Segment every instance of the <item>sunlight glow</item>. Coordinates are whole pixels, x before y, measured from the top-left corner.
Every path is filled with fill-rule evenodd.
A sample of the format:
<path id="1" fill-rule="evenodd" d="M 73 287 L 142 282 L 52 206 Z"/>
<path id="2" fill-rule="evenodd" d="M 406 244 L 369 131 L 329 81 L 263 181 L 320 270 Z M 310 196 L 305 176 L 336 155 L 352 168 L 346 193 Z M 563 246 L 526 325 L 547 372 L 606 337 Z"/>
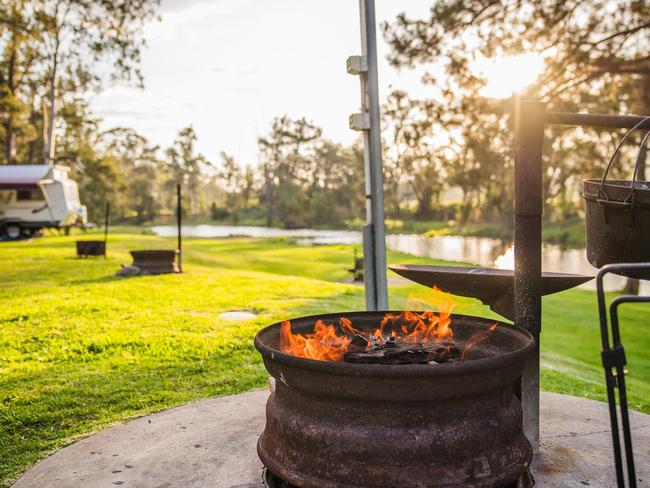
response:
<path id="1" fill-rule="evenodd" d="M 476 61 L 474 65 L 475 71 L 481 76 L 487 78 L 487 84 L 480 92 L 481 95 L 493 98 L 506 98 L 528 86 L 535 82 L 544 69 L 544 65 L 543 58 L 538 54 L 532 53 L 515 56 L 492 59 L 483 58 Z"/>
<path id="2" fill-rule="evenodd" d="M 514 248 L 511 246 L 500 256 L 496 258 L 495 263 L 494 263 L 497 269 L 501 269 L 510 270 L 514 269 Z"/>

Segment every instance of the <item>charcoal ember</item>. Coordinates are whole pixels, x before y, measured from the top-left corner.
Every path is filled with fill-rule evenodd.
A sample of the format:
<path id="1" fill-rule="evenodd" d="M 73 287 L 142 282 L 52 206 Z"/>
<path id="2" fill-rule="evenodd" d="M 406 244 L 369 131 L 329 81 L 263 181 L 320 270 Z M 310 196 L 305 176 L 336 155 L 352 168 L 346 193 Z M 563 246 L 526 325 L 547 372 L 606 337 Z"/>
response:
<path id="1" fill-rule="evenodd" d="M 375 349 L 382 346 L 381 345 L 377 337 L 373 336 L 368 337 L 368 341 L 371 347 L 374 349 Z"/>
<path id="2" fill-rule="evenodd" d="M 453 362 L 459 360 L 461 356 L 461 352 L 455 344 L 451 343 L 446 343 L 435 346 L 430 354 L 429 359 L 435 361 L 438 363 L 444 363 Z"/>
<path id="3" fill-rule="evenodd" d="M 367 364 L 401 365 L 410 364 L 423 364 L 444 363 L 456 361 L 460 358 L 460 353 L 456 346 L 452 344 L 419 344 L 401 343 L 394 341 L 370 349 L 356 350 L 351 350 L 345 353 L 344 358 L 344 362 Z"/>
<path id="4" fill-rule="evenodd" d="M 352 338 L 351 341 L 351 345 L 357 347 L 365 348 L 368 344 L 368 340 L 363 336 L 359 334 L 355 334 Z"/>

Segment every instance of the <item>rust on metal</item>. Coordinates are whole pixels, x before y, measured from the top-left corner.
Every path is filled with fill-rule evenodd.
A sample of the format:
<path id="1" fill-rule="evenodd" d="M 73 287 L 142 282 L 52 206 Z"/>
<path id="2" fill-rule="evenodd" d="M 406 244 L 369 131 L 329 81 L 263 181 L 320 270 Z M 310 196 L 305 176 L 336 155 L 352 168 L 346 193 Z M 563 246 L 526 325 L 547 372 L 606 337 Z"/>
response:
<path id="1" fill-rule="evenodd" d="M 276 388 L 268 400 L 266 426 L 258 442 L 258 454 L 266 467 L 284 482 L 303 488 L 391 488 L 402 486 L 426 488 L 442 487 L 484 488 L 510 485 L 527 474 L 532 455 L 532 448 L 523 434 L 521 405 L 513 393 L 513 385 L 521 376 L 525 360 L 533 350 L 533 338 L 527 331 L 499 322 L 480 318 L 453 315 L 455 344 L 461 349 L 478 333 L 493 327 L 494 331 L 472 349 L 467 360 L 442 364 L 391 365 L 317 361 L 284 354 L 280 349 L 280 323 L 259 331 L 254 344 L 262 355 L 266 368 L 276 380 Z M 299 318 L 290 322 L 293 332 L 310 333 L 318 319 L 335 323 L 344 315 L 358 329 L 372 331 L 386 312 L 355 312 Z"/>

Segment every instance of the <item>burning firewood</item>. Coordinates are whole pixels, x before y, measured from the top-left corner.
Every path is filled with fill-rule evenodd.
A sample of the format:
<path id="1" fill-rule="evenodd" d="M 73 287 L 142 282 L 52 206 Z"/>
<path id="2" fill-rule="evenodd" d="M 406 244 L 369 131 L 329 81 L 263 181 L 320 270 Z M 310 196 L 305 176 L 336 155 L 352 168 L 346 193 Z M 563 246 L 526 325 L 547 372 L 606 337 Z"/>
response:
<path id="1" fill-rule="evenodd" d="M 309 359 L 324 361 L 341 361 L 356 363 L 393 365 L 404 364 L 436 364 L 463 360 L 463 354 L 454 343 L 454 336 L 451 324 L 451 312 L 455 304 L 450 295 L 435 289 L 441 299 L 437 304 L 438 312 L 427 310 L 420 312 L 407 310 L 400 313 L 390 312 L 386 313 L 373 329 L 355 324 L 347 317 L 339 317 L 338 324 L 328 323 L 321 319 L 316 321 L 311 331 L 307 329 L 302 333 L 293 333 L 290 321 L 284 321 L 281 327 L 280 344 L 282 352 Z"/>
<path id="2" fill-rule="evenodd" d="M 413 364 L 426 364 L 447 363 L 459 360 L 461 355 L 459 349 L 452 343 L 418 344 L 420 343 L 399 343 L 393 337 L 391 339 L 382 344 L 371 348 L 350 350 L 344 354 L 343 358 L 344 362 L 370 364 L 398 365 Z"/>

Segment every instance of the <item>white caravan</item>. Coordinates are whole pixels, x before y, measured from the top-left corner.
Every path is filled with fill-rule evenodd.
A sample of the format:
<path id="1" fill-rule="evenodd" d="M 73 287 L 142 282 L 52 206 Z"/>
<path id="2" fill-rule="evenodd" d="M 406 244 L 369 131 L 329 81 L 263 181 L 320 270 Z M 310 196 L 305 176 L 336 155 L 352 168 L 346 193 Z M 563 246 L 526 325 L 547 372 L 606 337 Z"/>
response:
<path id="1" fill-rule="evenodd" d="M 80 202 L 77 183 L 68 177 L 70 167 L 56 165 L 0 165 L 0 238 L 11 240 L 32 236 L 44 228 L 66 228 L 78 224 L 85 224 L 87 220 L 86 209 Z"/>

